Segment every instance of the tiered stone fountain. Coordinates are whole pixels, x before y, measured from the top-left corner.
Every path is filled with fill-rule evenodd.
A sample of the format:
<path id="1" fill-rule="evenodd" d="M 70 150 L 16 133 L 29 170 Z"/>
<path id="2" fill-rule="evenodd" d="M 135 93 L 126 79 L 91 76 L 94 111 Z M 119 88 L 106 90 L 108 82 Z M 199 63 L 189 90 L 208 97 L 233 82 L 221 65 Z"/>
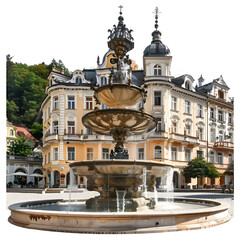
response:
<path id="1" fill-rule="evenodd" d="M 111 135 L 116 144 L 109 160 L 77 161 L 69 165 L 72 173 L 87 177 L 87 190 L 99 192 L 99 196 L 84 201 L 69 201 L 63 200 L 41 201 L 21 203 L 10 206 L 11 214 L 9 221 L 14 224 L 25 227 L 47 230 L 100 233 L 130 233 L 170 231 L 192 229 L 207 227 L 229 221 L 228 206 L 222 203 L 204 200 L 174 199 L 170 201 L 166 199 L 158 199 L 156 190 L 149 198 L 147 192 L 154 192 L 156 183 L 156 176 L 164 179 L 172 170 L 172 166 L 159 162 L 147 160 L 137 160 L 129 159 L 128 151 L 124 146 L 128 136 L 141 134 L 149 132 L 155 128 L 157 122 L 154 117 L 144 112 L 144 108 L 139 111 L 133 108 L 141 101 L 145 102 L 146 93 L 144 85 L 137 87 L 131 83 L 131 61 L 126 54 L 134 45 L 130 30 L 124 25 L 121 11 L 117 27 L 110 31 L 108 46 L 115 52 L 115 57 L 110 61 L 117 64 L 117 71 L 112 70 L 108 85 L 97 87 L 92 86 L 97 102 L 104 104 L 110 108 L 102 110 L 97 109 L 83 116 L 82 121 L 85 126 L 102 135 Z"/>

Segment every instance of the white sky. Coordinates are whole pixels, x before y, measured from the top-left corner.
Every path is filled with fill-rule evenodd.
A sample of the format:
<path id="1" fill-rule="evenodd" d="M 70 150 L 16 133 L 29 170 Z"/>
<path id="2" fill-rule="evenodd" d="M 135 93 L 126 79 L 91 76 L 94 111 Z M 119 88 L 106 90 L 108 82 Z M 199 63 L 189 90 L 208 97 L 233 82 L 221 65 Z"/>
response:
<path id="1" fill-rule="evenodd" d="M 157 5 L 160 11 L 159 22 L 159 29 L 162 33 L 162 42 L 168 46 L 173 57 L 171 72 L 174 77 L 184 74 L 191 74 L 196 81 L 202 74 L 206 84 L 222 75 L 225 81 L 231 89 L 230 95 L 235 97 L 235 109 L 239 108 L 238 92 L 239 82 L 239 48 L 240 40 L 239 36 L 240 10 L 238 0 L 152 0 L 145 1 L 115 0 L 43 0 L 39 1 L 27 0 L 9 0 L 0 2 L 0 19 L 1 35 L 0 39 L 1 53 L 1 69 L 5 69 L 5 56 L 9 54 L 14 57 L 12 61 L 25 63 L 29 65 L 44 62 L 48 64 L 53 58 L 57 60 L 61 59 L 70 71 L 86 68 L 96 67 L 97 55 L 101 59 L 108 49 L 107 44 L 108 30 L 118 23 L 119 10 L 118 6 L 123 4 L 123 12 L 124 22 L 127 27 L 134 30 L 133 35 L 136 48 L 129 52 L 130 58 L 134 59 L 141 70 L 143 50 L 151 43 L 155 21 L 153 11 Z M 209 230 L 194 231 L 155 235 L 131 235 L 132 237 L 145 239 L 149 236 L 153 239 L 160 239 L 161 236 L 168 239 L 192 237 L 196 239 L 208 238 Z M 5 232 L 11 237 L 22 237 L 18 234 L 24 234 L 24 240 L 34 236 L 38 239 L 47 236 L 56 237 L 60 239 L 69 236 L 79 239 L 80 235 L 66 235 L 59 233 L 39 232 L 14 227 L 12 232 Z M 223 224 L 215 233 L 213 228 L 213 235 L 219 239 L 223 239 L 229 236 L 235 240 L 237 235 L 232 233 L 233 227 Z M 94 235 L 94 238 L 106 239 L 121 239 L 114 235 Z M 5 114 L 1 114 L 1 128 L 5 128 Z M 1 88 L 1 98 L 5 103 L 5 89 Z M 5 180 L 5 163 L 4 156 L 3 161 L 3 183 Z M 5 215 L 2 226 L 8 228 Z M 5 153 L 5 142 L 4 138 L 1 151 Z M 93 239 L 92 235 L 84 235 L 84 239 Z M 235 124 L 235 133 L 240 131 L 238 124 Z M 5 79 L 4 71 L 1 71 L 1 79 Z M 235 159 L 237 160 L 238 152 L 236 148 Z M 0 187 L 5 191 L 5 185 Z"/>
<path id="2" fill-rule="evenodd" d="M 3 29 L 5 53 L 14 56 L 13 61 L 31 64 L 37 64 L 42 62 L 49 63 L 53 58 L 57 60 L 61 59 L 70 71 L 86 68 L 96 67 L 97 56 L 100 55 L 100 61 L 108 49 L 107 45 L 108 29 L 118 22 L 119 10 L 118 6 L 123 4 L 123 13 L 124 21 L 127 27 L 134 30 L 133 35 L 136 48 L 129 52 L 130 57 L 136 61 L 140 70 L 142 66 L 142 57 L 144 49 L 151 43 L 155 20 L 153 12 L 157 5 L 161 13 L 159 17 L 159 29 L 162 33 L 162 42 L 168 46 L 173 57 L 171 73 L 174 77 L 183 74 L 191 74 L 196 81 L 202 73 L 204 80 L 208 82 L 222 75 L 227 84 L 232 88 L 236 77 L 236 70 L 238 66 L 236 59 L 238 44 L 240 40 L 237 34 L 238 30 L 239 16 L 237 1 L 205 0 L 180 0 L 116 1 L 103 0 L 99 1 L 94 0 L 82 1 L 72 0 L 32 1 L 28 0 L 14 1 L 9 0 L 5 4 L 1 22 L 6 22 Z"/>

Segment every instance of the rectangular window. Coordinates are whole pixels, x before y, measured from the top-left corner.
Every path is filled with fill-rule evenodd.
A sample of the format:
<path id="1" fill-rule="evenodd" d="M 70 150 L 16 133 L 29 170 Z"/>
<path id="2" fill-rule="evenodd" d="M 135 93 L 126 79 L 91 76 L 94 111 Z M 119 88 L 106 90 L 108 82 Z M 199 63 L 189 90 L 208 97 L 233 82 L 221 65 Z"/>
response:
<path id="1" fill-rule="evenodd" d="M 68 96 L 68 109 L 75 109 L 75 97 L 73 96 Z"/>
<path id="2" fill-rule="evenodd" d="M 84 109 L 91 110 L 93 109 L 93 97 L 89 96 L 86 96 L 85 98 L 85 102 L 86 106 L 85 104 L 86 108 Z"/>
<path id="3" fill-rule="evenodd" d="M 53 124 L 53 132 L 54 134 L 58 134 L 58 121 L 54 121 Z"/>
<path id="4" fill-rule="evenodd" d="M 58 102 L 58 96 L 54 96 L 56 97 L 53 97 L 53 110 L 59 109 Z"/>
<path id="5" fill-rule="evenodd" d="M 108 84 L 107 83 L 107 78 L 105 77 L 101 77 L 101 86 Z"/>
<path id="6" fill-rule="evenodd" d="M 190 110 L 190 102 L 189 101 L 185 101 L 185 113 L 190 114 L 191 113 Z"/>
<path id="7" fill-rule="evenodd" d="M 171 110 L 177 110 L 177 98 L 172 96 L 171 99 Z"/>
<path id="8" fill-rule="evenodd" d="M 215 142 L 216 138 L 216 134 L 215 129 L 211 129 L 210 134 L 210 140 L 211 142 Z"/>
<path id="9" fill-rule="evenodd" d="M 221 142 L 224 141 L 224 135 L 223 131 L 219 131 L 219 139 L 217 139 Z"/>
<path id="10" fill-rule="evenodd" d="M 47 111 L 45 111 L 44 116 L 44 120 L 46 123 L 47 119 Z"/>
<path id="11" fill-rule="evenodd" d="M 191 161 L 191 150 L 189 149 L 185 149 L 185 160 L 187 161 Z"/>
<path id="12" fill-rule="evenodd" d="M 197 108 L 197 116 L 199 117 L 203 117 L 203 109 L 202 105 L 199 105 L 198 103 Z"/>
<path id="13" fill-rule="evenodd" d="M 75 147 L 69 147 L 67 148 L 68 156 L 68 160 L 75 160 Z"/>
<path id="14" fill-rule="evenodd" d="M 160 106 L 161 104 L 161 91 L 154 91 L 154 105 L 156 106 Z"/>
<path id="15" fill-rule="evenodd" d="M 68 134 L 75 134 L 75 122 L 73 121 L 69 121 L 67 122 L 68 128 Z"/>
<path id="16" fill-rule="evenodd" d="M 228 115 L 228 122 L 229 124 L 233 123 L 232 118 L 232 114 L 230 112 Z"/>
<path id="17" fill-rule="evenodd" d="M 45 154 L 44 159 L 44 163 L 47 164 L 47 154 Z"/>
<path id="18" fill-rule="evenodd" d="M 176 147 L 172 147 L 171 150 L 172 161 L 173 160 L 177 160 L 177 148 Z"/>
<path id="19" fill-rule="evenodd" d="M 51 160 L 50 157 L 50 152 L 48 152 L 48 162 L 49 164 Z"/>
<path id="20" fill-rule="evenodd" d="M 156 132 L 161 132 L 162 128 L 162 120 L 163 119 L 159 118 L 157 120 L 157 125 L 155 131 Z"/>
<path id="21" fill-rule="evenodd" d="M 219 164 L 223 164 L 223 154 L 222 153 L 218 153 L 218 162 Z"/>
<path id="22" fill-rule="evenodd" d="M 210 162 L 213 163 L 215 162 L 215 155 L 213 151 L 211 151 L 210 154 Z"/>
<path id="23" fill-rule="evenodd" d="M 58 160 L 58 148 L 53 148 L 53 160 Z"/>
<path id="24" fill-rule="evenodd" d="M 186 135 L 189 135 L 190 137 L 191 133 L 191 125 L 186 125 L 185 129 L 186 127 Z"/>
<path id="25" fill-rule="evenodd" d="M 138 148 L 138 159 L 140 160 L 144 160 L 144 148 Z"/>
<path id="26" fill-rule="evenodd" d="M 48 107 L 48 118 L 50 118 L 50 107 Z"/>
<path id="27" fill-rule="evenodd" d="M 172 131 L 173 133 L 177 133 L 177 123 L 176 122 L 172 122 Z"/>
<path id="28" fill-rule="evenodd" d="M 223 111 L 220 111 L 219 109 L 218 114 L 218 119 L 219 121 L 223 121 Z"/>
<path id="29" fill-rule="evenodd" d="M 232 154 L 229 154 L 228 159 L 228 164 L 232 164 L 233 163 L 232 160 Z"/>
<path id="30" fill-rule="evenodd" d="M 203 128 L 198 128 L 199 138 L 201 140 L 203 140 Z"/>
<path id="31" fill-rule="evenodd" d="M 93 148 L 87 148 L 87 160 L 93 160 Z"/>
<path id="32" fill-rule="evenodd" d="M 109 148 L 103 148 L 102 151 L 102 158 L 105 159 L 110 159 L 109 150 Z"/>
<path id="33" fill-rule="evenodd" d="M 88 128 L 86 128 L 86 134 L 88 135 L 92 135 L 92 130 Z"/>
<path id="34" fill-rule="evenodd" d="M 203 151 L 199 150 L 197 150 L 197 157 L 203 157 Z"/>
<path id="35" fill-rule="evenodd" d="M 215 112 L 213 107 L 211 107 L 210 110 L 210 117 L 211 119 L 215 119 Z"/>

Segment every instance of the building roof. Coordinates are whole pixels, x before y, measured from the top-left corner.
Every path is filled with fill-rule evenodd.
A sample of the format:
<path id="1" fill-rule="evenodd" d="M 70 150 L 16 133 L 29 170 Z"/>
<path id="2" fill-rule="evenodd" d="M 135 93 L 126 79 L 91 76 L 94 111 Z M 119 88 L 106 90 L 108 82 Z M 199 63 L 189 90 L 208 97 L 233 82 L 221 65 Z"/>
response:
<path id="1" fill-rule="evenodd" d="M 17 133 L 20 137 L 24 136 L 27 138 L 25 139 L 30 139 L 37 143 L 38 141 L 36 138 L 31 135 L 31 134 L 26 128 L 22 127 L 14 126 L 16 127 L 16 131 Z"/>

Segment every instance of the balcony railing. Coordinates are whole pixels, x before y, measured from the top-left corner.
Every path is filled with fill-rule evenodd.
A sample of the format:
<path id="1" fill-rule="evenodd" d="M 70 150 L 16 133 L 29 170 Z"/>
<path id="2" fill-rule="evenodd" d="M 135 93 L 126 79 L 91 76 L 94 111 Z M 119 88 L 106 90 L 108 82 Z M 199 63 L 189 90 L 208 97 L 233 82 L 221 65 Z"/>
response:
<path id="1" fill-rule="evenodd" d="M 7 156 L 7 161 L 14 162 L 24 162 L 28 163 L 31 162 L 35 162 L 42 163 L 43 159 L 39 157 L 33 157 L 19 156 L 15 156 L 9 155 L 11 156 Z"/>
<path id="2" fill-rule="evenodd" d="M 218 141 L 220 142 L 215 142 L 214 145 L 214 147 L 218 148 L 227 149 L 233 149 L 234 147 L 234 143 L 230 142 L 222 141 Z"/>

